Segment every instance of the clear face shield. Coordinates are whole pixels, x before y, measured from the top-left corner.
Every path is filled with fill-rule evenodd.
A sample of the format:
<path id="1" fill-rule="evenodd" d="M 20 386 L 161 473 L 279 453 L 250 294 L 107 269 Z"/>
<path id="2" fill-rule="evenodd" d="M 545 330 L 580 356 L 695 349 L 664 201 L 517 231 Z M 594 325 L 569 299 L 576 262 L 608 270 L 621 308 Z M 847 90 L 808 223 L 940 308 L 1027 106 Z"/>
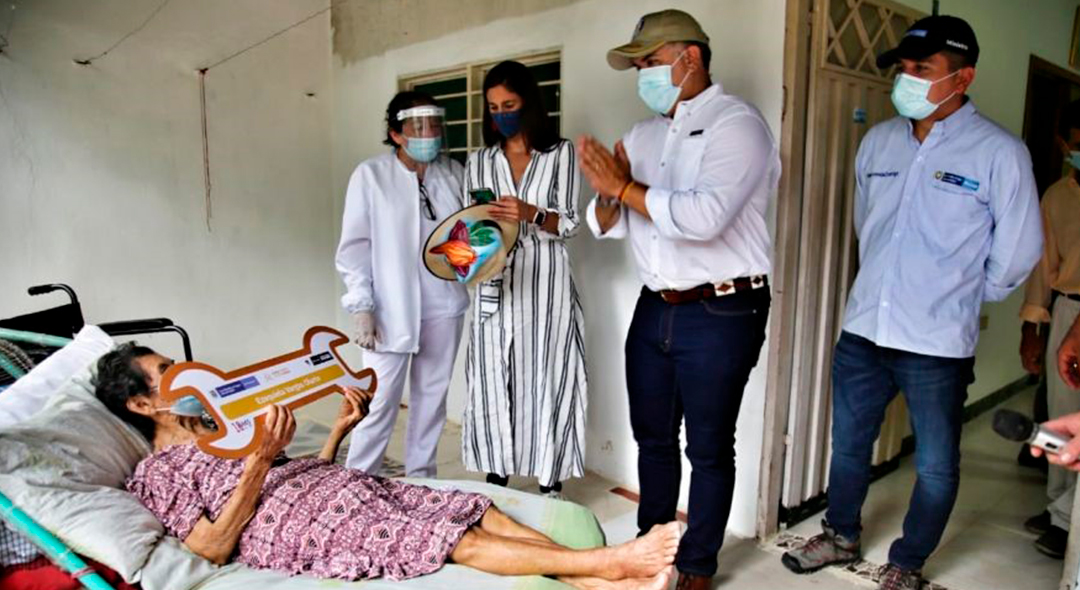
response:
<path id="1" fill-rule="evenodd" d="M 403 148 L 408 156 L 416 162 L 425 163 L 433 161 L 446 145 L 444 119 L 445 109 L 432 105 L 423 105 L 400 111 L 397 116 L 398 121 L 402 122 L 402 129 L 401 133 L 406 139 L 406 143 Z"/>

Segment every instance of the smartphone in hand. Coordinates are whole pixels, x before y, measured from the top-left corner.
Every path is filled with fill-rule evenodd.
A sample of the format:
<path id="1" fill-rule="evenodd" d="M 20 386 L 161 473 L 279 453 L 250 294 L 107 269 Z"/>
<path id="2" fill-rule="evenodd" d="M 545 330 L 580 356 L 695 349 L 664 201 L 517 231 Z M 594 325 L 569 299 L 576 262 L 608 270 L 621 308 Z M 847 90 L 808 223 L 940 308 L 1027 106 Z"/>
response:
<path id="1" fill-rule="evenodd" d="M 496 198 L 494 193 L 491 189 L 484 188 L 471 190 L 469 192 L 472 199 L 475 204 L 485 204 L 494 202 Z"/>

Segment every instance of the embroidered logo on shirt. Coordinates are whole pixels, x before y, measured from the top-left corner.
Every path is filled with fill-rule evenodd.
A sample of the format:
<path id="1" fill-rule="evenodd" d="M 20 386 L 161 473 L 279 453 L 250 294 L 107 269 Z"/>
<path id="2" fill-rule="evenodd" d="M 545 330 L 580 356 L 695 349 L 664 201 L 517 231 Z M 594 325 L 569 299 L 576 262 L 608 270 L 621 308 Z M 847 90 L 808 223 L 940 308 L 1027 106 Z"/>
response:
<path id="1" fill-rule="evenodd" d="M 884 171 L 880 172 L 869 172 L 866 174 L 867 178 L 879 177 L 886 178 L 898 177 L 900 171 Z"/>
<path id="2" fill-rule="evenodd" d="M 972 191 L 977 191 L 980 185 L 979 181 L 961 176 L 957 174 L 938 170 L 934 175 L 934 178 L 939 181 L 957 186 Z"/>

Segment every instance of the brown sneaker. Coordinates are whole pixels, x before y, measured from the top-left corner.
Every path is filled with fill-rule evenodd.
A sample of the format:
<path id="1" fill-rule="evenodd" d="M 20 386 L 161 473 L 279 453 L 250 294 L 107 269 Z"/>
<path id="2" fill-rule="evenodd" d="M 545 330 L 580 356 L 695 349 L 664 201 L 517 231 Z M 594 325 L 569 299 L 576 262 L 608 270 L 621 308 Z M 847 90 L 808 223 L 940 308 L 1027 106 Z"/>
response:
<path id="1" fill-rule="evenodd" d="M 803 574 L 815 572 L 829 565 L 853 563 L 861 558 L 861 546 L 858 538 L 848 539 L 839 535 L 824 519 L 822 525 L 824 532 L 810 539 L 801 546 L 787 552 L 783 555 L 781 560 L 784 566 L 791 571 L 798 574 Z"/>
<path id="2" fill-rule="evenodd" d="M 924 581 L 919 570 L 904 570 L 893 564 L 889 563 L 882 567 L 878 573 L 878 577 L 879 583 L 878 590 L 920 590 L 923 586 Z"/>

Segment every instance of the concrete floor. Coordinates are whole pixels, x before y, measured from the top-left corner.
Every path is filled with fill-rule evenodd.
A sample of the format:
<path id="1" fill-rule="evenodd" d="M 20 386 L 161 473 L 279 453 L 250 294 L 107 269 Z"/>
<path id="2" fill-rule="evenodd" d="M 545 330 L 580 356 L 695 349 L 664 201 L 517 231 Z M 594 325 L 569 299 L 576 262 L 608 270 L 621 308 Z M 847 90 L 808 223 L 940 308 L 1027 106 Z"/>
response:
<path id="1" fill-rule="evenodd" d="M 925 567 L 924 575 L 935 583 L 951 590 L 999 589 L 1052 590 L 1057 588 L 1062 572 L 1062 561 L 1048 558 L 1032 548 L 1036 536 L 1023 529 L 1024 520 L 1042 511 L 1046 505 L 1045 476 L 1033 469 L 1021 467 L 1015 462 L 1019 447 L 995 434 L 991 427 L 992 411 L 966 424 L 962 440 L 961 483 L 957 503 L 940 545 Z M 866 560 L 879 564 L 887 562 L 889 545 L 898 537 L 915 478 L 913 458 L 907 457 L 898 470 L 872 485 L 863 512 L 863 549 Z M 1004 406 L 1030 415 L 1034 390 L 1029 390 L 1009 400 Z M 811 536 L 820 532 L 821 515 L 817 515 L 792 528 L 789 532 L 803 536 Z"/>

